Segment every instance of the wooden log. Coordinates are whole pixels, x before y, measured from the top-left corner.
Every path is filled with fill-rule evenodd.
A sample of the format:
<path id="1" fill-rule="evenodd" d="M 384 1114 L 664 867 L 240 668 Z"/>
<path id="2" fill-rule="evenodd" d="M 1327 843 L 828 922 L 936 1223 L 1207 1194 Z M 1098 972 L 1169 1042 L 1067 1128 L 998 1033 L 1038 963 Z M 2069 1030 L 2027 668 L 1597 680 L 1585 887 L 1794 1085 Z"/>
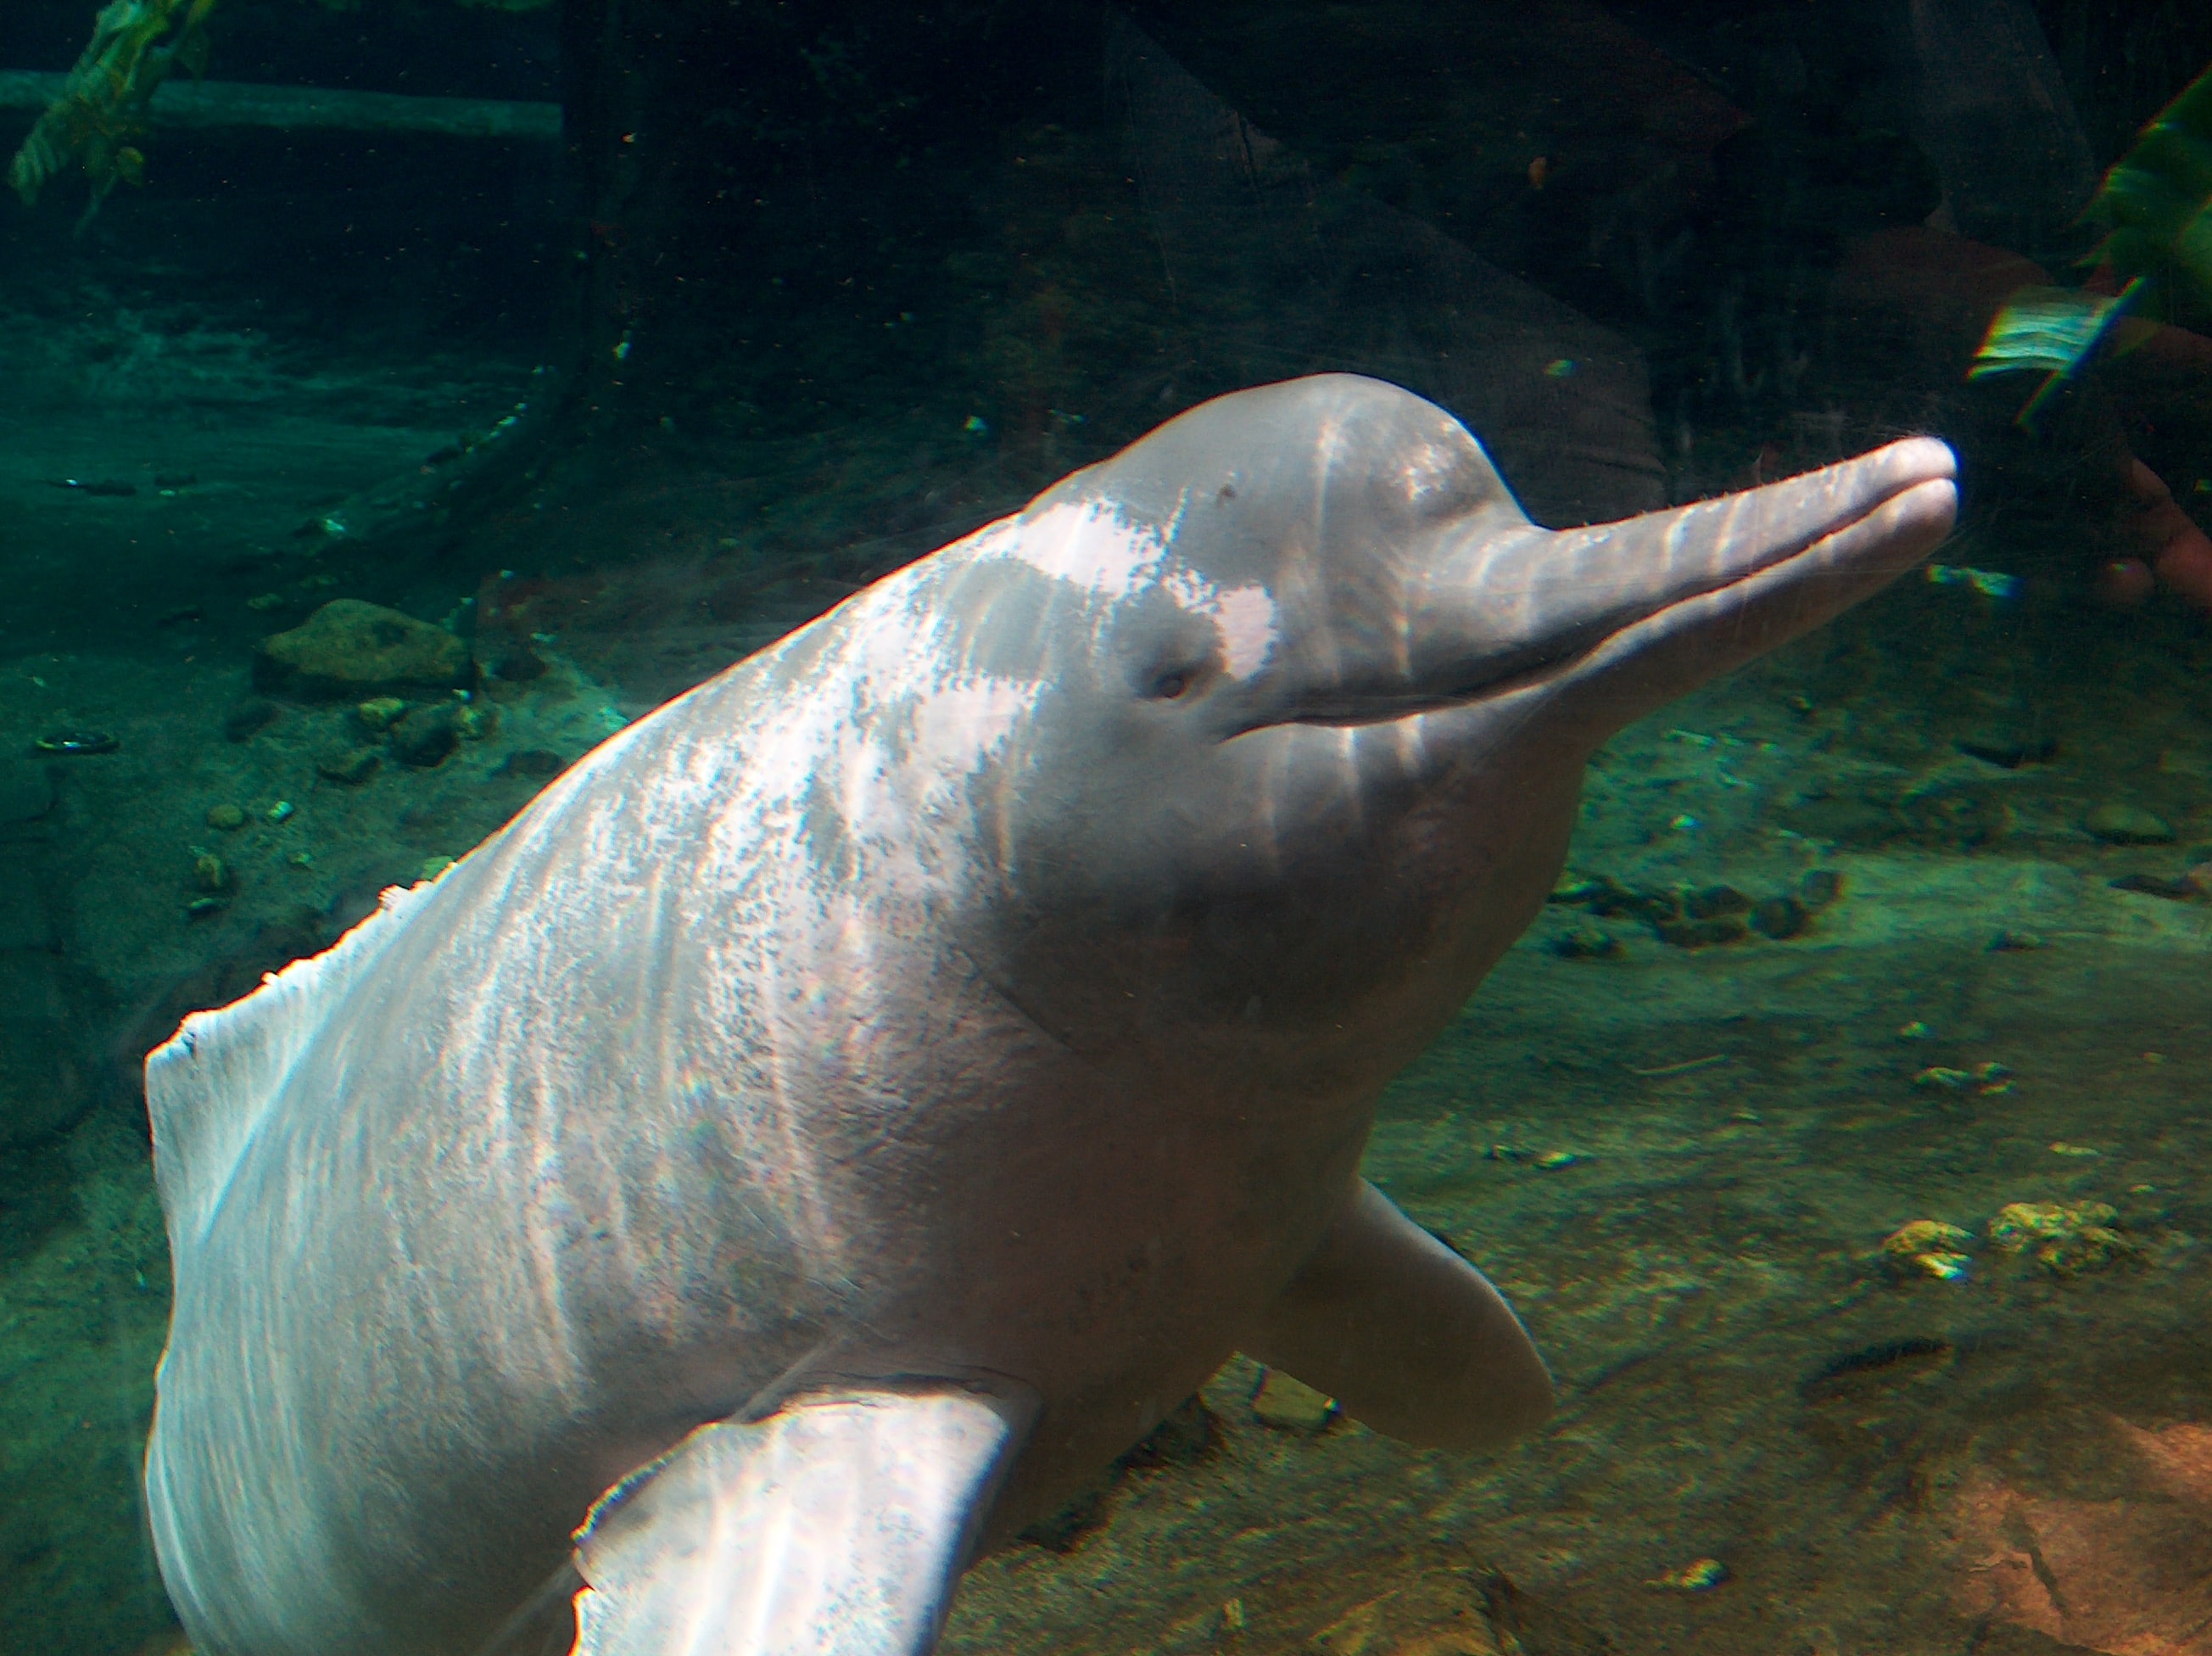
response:
<path id="1" fill-rule="evenodd" d="M 161 86 L 149 103 L 149 119 L 156 128 L 264 127 L 283 131 L 333 130 L 373 132 L 411 132 L 536 143 L 556 142 L 561 136 L 561 109 L 556 103 L 430 97 L 326 88 L 217 82 L 172 81 Z M 67 78 L 64 74 L 0 70 L 0 109 L 43 113 L 61 94 Z"/>

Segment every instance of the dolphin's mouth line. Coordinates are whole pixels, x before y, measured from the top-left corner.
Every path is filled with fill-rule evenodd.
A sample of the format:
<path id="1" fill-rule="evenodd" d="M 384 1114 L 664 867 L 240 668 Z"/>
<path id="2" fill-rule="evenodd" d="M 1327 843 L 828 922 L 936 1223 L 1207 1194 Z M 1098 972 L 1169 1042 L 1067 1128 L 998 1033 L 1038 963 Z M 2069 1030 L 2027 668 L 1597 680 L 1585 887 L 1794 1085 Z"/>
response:
<path id="1" fill-rule="evenodd" d="M 1498 697 L 1542 686 L 1569 673 L 1578 664 L 1590 658 L 1610 639 L 1619 636 L 1619 630 L 1605 633 L 1462 689 L 1425 696 L 1401 697 L 1358 711 L 1303 710 L 1250 725 L 1233 733 L 1228 740 L 1263 730 L 1292 725 L 1328 728 L 1356 728 L 1384 724 L 1469 706 L 1480 701 Z"/>

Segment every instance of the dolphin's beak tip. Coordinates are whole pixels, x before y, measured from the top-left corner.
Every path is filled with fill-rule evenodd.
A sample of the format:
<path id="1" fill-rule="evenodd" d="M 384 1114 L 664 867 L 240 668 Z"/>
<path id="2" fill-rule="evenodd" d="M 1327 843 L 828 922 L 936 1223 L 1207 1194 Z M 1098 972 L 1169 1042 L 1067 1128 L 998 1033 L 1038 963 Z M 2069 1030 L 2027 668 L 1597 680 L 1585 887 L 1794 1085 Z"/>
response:
<path id="1" fill-rule="evenodd" d="M 1895 465 L 1917 482 L 1957 478 L 1957 458 L 1948 443 L 1931 436 L 1916 436 L 1892 444 L 1887 453 Z"/>

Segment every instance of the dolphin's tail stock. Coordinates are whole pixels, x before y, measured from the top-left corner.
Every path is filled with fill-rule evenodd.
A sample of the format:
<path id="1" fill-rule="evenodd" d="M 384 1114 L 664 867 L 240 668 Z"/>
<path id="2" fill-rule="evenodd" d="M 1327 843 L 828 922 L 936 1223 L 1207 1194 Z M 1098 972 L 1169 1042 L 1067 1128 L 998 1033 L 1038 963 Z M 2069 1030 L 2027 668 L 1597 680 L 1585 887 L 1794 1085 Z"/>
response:
<path id="1" fill-rule="evenodd" d="M 993 1496 L 1034 1422 L 1037 1399 L 942 1383 L 847 1389 L 797 1397 L 763 1421 L 717 1422 L 696 1430 L 666 1456 L 625 1480 L 597 1504 L 578 1537 L 577 1562 L 586 1586 L 577 1599 L 577 1656 L 925 1656 L 932 1648 Z"/>

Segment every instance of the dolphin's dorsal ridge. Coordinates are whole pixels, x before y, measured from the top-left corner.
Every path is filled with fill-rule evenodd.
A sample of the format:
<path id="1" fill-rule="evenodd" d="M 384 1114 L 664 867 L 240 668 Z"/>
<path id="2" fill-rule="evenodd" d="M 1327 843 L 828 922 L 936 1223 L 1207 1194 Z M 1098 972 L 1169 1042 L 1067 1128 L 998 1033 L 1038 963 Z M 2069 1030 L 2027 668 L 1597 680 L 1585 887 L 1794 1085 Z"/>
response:
<path id="1" fill-rule="evenodd" d="M 578 1537 L 576 1562 L 587 1586 L 578 1596 L 575 1656 L 656 1656 L 678 1650 L 701 1656 L 921 1656 L 931 1650 L 990 1499 L 1036 1413 L 1035 1396 L 923 1385 L 805 1396 L 758 1422 L 717 1422 L 696 1430 L 659 1463 L 626 1479 L 598 1503 Z"/>
<path id="2" fill-rule="evenodd" d="M 191 1014 L 173 1038 L 148 1056 L 146 1086 L 156 1175 L 173 1260 L 180 1272 L 183 1256 L 204 1233 L 235 1166 L 294 1065 L 347 989 L 403 928 L 400 922 L 429 888 L 387 888 L 378 908 L 323 953 L 292 962 L 243 999 L 222 1008 Z"/>

